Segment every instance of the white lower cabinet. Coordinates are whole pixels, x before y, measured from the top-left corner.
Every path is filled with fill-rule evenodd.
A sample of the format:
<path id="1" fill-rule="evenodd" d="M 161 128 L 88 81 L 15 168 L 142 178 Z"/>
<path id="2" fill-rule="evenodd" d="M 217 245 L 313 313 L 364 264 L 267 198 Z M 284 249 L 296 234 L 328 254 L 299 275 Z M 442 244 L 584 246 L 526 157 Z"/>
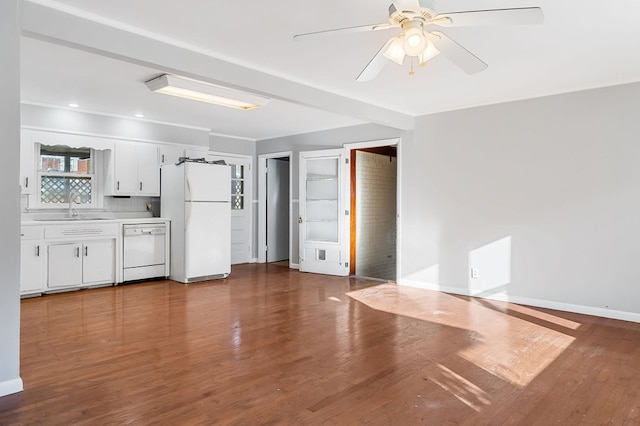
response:
<path id="1" fill-rule="evenodd" d="M 48 245 L 48 275 L 47 288 L 52 289 L 68 288 L 113 283 L 114 273 L 115 243 L 113 239 L 91 241 L 53 244 Z"/>
<path id="2" fill-rule="evenodd" d="M 39 239 L 31 239 L 23 233 L 21 244 L 21 268 L 20 285 L 21 295 L 30 295 L 39 294 L 43 292 L 45 285 L 44 262 L 44 248 L 43 241 Z"/>

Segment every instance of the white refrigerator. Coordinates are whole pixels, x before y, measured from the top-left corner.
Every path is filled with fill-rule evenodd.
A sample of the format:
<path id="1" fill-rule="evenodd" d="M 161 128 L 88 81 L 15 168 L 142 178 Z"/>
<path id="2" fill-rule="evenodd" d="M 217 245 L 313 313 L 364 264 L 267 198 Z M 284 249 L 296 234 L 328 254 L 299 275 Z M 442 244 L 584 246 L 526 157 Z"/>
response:
<path id="1" fill-rule="evenodd" d="M 171 255 L 170 279 L 185 283 L 228 277 L 231 271 L 230 256 L 231 213 L 230 206 L 231 171 L 230 166 L 226 165 L 192 162 L 185 162 L 177 165 L 173 164 L 163 165 L 161 171 L 161 216 L 171 219 Z"/>

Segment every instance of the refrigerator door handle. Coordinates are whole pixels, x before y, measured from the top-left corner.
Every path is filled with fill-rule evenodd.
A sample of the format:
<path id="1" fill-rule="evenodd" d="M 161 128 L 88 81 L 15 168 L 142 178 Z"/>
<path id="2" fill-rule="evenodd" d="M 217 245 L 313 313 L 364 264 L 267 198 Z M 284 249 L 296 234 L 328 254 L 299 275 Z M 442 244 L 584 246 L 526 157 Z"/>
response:
<path id="1" fill-rule="evenodd" d="M 186 232 L 188 227 L 189 227 L 191 215 L 192 205 L 192 203 L 188 202 L 186 202 L 185 205 L 185 219 L 184 224 L 185 230 Z"/>
<path id="2" fill-rule="evenodd" d="M 187 176 L 185 180 L 186 184 L 186 189 L 185 200 L 191 200 L 191 183 L 189 177 Z"/>

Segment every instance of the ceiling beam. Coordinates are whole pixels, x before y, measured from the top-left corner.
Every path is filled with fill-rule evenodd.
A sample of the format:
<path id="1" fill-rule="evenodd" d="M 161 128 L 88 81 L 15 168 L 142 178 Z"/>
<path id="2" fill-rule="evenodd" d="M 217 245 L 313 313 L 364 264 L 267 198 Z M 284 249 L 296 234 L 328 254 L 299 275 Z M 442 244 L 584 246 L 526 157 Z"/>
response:
<path id="1" fill-rule="evenodd" d="M 22 35 L 91 52 L 147 67 L 241 90 L 245 90 L 280 100 L 356 118 L 365 121 L 403 130 L 412 130 L 416 119 L 412 116 L 325 91 L 217 58 L 213 52 L 119 23 L 84 13 L 74 9 L 62 9 L 59 4 L 42 0 L 25 0 L 21 5 Z"/>

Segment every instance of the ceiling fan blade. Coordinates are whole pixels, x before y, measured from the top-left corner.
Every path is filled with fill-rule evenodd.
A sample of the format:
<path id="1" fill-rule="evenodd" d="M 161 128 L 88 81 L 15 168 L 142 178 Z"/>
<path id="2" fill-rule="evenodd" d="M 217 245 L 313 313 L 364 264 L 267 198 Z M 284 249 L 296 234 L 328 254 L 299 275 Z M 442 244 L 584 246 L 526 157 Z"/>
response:
<path id="1" fill-rule="evenodd" d="M 381 23 L 379 24 L 374 24 L 362 26 L 349 27 L 337 29 L 319 31 L 317 32 L 306 33 L 294 35 L 294 41 L 302 38 L 312 38 L 318 36 L 332 35 L 344 33 L 349 33 L 371 31 L 385 30 L 396 27 L 388 23 Z"/>
<path id="2" fill-rule="evenodd" d="M 370 61 L 356 79 L 356 81 L 369 81 L 375 78 L 389 61 L 383 54 L 392 42 L 393 42 L 394 38 L 390 38 L 382 47 Z"/>
<path id="3" fill-rule="evenodd" d="M 440 53 L 467 73 L 472 74 L 482 71 L 488 67 L 487 64 L 453 40 L 441 32 L 437 31 L 434 31 L 425 33 L 426 37 L 431 40 Z"/>
<path id="4" fill-rule="evenodd" d="M 541 8 L 537 7 L 529 7 L 525 8 L 519 8 L 501 9 L 470 11 L 446 13 L 437 15 L 430 23 L 444 27 L 482 26 L 487 25 L 517 25 L 540 24 L 544 22 L 544 15 Z"/>

